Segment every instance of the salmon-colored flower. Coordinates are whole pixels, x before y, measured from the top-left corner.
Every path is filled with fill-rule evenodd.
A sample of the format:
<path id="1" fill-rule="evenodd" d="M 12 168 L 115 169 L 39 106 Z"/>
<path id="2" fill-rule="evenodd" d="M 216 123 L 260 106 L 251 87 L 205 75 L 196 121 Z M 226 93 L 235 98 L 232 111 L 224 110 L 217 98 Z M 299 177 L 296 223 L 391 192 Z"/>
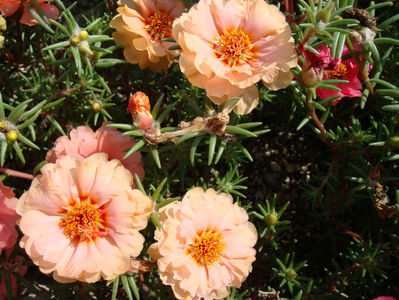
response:
<path id="1" fill-rule="evenodd" d="M 141 180 L 144 176 L 144 167 L 142 162 L 140 153 L 136 152 L 123 161 L 124 151 L 123 150 L 129 149 L 134 146 L 135 142 L 127 136 L 123 136 L 117 129 L 105 127 L 108 123 L 103 123 L 101 127 L 95 132 L 89 127 L 85 126 L 80 126 L 70 132 L 70 138 L 66 136 L 59 137 L 55 142 L 54 149 L 49 151 L 46 156 L 47 162 L 55 162 L 59 159 L 65 156 L 73 156 L 82 160 L 83 159 L 95 153 L 103 152 L 107 153 L 110 159 L 117 159 L 133 174 L 137 174 Z"/>
<path id="2" fill-rule="evenodd" d="M 25 1 L 17 0 L 0 0 L 0 10 L 4 16 L 9 16 L 17 12 L 21 8 L 23 4 L 30 5 L 32 9 L 36 10 L 29 0 L 23 0 Z M 48 19 L 57 19 L 59 16 L 59 11 L 57 7 L 53 5 L 48 4 L 47 2 L 51 2 L 51 0 L 36 0 L 42 10 Z M 26 7 L 23 7 L 22 18 L 21 16 L 20 23 L 25 24 L 31 26 L 39 24 L 31 15 Z"/>
<path id="3" fill-rule="evenodd" d="M 145 93 L 138 91 L 129 99 L 128 110 L 131 114 L 134 121 L 135 126 L 143 130 L 146 130 L 152 127 L 153 122 L 153 118 L 150 109 L 150 102 L 148 97 Z"/>
<path id="4" fill-rule="evenodd" d="M 163 283 L 171 286 L 177 299 L 219 299 L 228 296 L 230 286 L 240 287 L 252 269 L 251 263 L 255 261 L 256 250 L 253 248 L 257 240 L 257 233 L 253 224 L 249 222 L 247 212 L 232 201 L 232 197 L 224 193 L 218 194 L 212 189 L 205 191 L 201 188 L 194 188 L 186 193 L 182 201 L 169 204 L 160 210 L 159 216 L 163 229 L 156 229 L 155 236 L 157 242 L 150 247 L 149 254 L 157 260 L 160 277 Z"/>
<path id="5" fill-rule="evenodd" d="M 163 42 L 162 39 L 171 37 L 172 25 L 174 19 L 180 16 L 184 7 L 183 3 L 179 0 L 124 0 L 120 2 L 121 6 L 118 9 L 119 14 L 111 21 L 110 26 L 117 31 L 113 33 L 113 37 L 116 43 L 124 45 L 124 55 L 127 61 L 133 64 L 139 64 L 141 69 L 150 68 L 155 71 L 160 72 L 167 69 L 174 57 L 178 54 L 178 50 L 168 50 L 169 47 L 176 45 L 174 42 Z"/>
<path id="6" fill-rule="evenodd" d="M 346 80 L 349 81 L 348 83 L 336 84 L 333 85 L 341 89 L 341 91 L 335 91 L 328 89 L 324 89 L 316 88 L 316 94 L 322 99 L 324 99 L 335 96 L 340 96 L 332 102 L 332 105 L 336 105 L 343 97 L 360 97 L 362 94 L 362 86 L 358 77 L 360 70 L 359 66 L 355 58 L 351 57 L 346 59 L 342 59 L 339 63 L 335 68 L 326 69 L 322 70 L 323 80 L 334 79 Z M 330 57 L 330 48 L 325 45 L 323 45 L 317 49 L 322 55 L 326 57 Z M 342 56 L 343 57 L 350 55 L 350 51 L 345 44 Z M 360 46 L 355 46 L 356 50 L 360 51 Z M 372 67 L 370 64 L 369 71 L 370 71 Z"/>
<path id="7" fill-rule="evenodd" d="M 22 216 L 19 225 L 24 235 L 20 244 L 35 264 L 39 266 L 41 271 L 46 274 L 53 273 L 54 279 L 60 282 L 68 282 L 77 280 L 87 282 L 94 282 L 100 279 L 111 280 L 131 269 L 131 258 L 138 256 L 143 248 L 144 238 L 138 231 L 146 227 L 149 214 L 152 210 L 152 200 L 137 189 L 131 189 L 133 179 L 132 174 L 117 160 L 108 161 L 106 153 L 96 153 L 81 161 L 74 157 L 66 156 L 58 160 L 56 164 L 48 163 L 41 170 L 41 175 L 35 177 L 29 190 L 22 195 L 17 206 L 17 212 Z"/>
<path id="8" fill-rule="evenodd" d="M 15 228 L 15 223 L 19 217 L 15 210 L 17 204 L 17 200 L 13 192 L 9 187 L 5 186 L 0 181 L 0 254 L 4 248 L 5 249 L 12 248 L 15 244 L 18 234 Z"/>
<path id="9" fill-rule="evenodd" d="M 216 104 L 220 104 L 233 97 L 242 96 L 234 111 L 239 114 L 246 114 L 256 107 L 259 101 L 259 95 L 255 83 L 261 80 L 268 89 L 277 90 L 288 86 L 293 77 L 290 68 L 297 66 L 297 57 L 290 28 L 283 15 L 276 6 L 267 4 L 264 0 L 245 1 L 241 0 L 201 0 L 198 4 L 194 5 L 189 12 L 184 14 L 173 23 L 173 36 L 181 47 L 182 51 L 179 62 L 182 71 L 191 83 L 198 87 L 205 89 L 208 97 Z"/>
<path id="10" fill-rule="evenodd" d="M 27 266 L 23 264 L 25 259 L 21 256 L 10 257 L 12 252 L 14 252 L 12 248 L 6 250 L 5 261 L 0 262 L 0 273 L 3 274 L 6 272 L 9 273 L 11 285 L 12 295 L 16 295 L 17 291 L 17 280 L 12 273 L 18 273 L 22 276 L 27 272 Z M 8 299 L 8 294 L 7 290 L 4 275 L 0 281 L 0 300 Z"/>

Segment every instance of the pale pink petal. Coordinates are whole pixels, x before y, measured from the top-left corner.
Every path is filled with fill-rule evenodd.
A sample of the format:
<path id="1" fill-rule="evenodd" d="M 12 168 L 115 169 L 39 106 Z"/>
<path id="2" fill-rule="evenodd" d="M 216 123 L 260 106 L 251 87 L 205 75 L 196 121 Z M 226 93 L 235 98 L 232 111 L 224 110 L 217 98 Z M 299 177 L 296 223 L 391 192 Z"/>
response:
<path id="1" fill-rule="evenodd" d="M 137 190 L 131 190 L 132 174 L 117 160 L 108 161 L 106 153 L 96 153 L 81 161 L 77 158 L 70 156 L 65 156 L 57 160 L 55 164 L 50 163 L 41 168 L 42 175 L 38 175 L 33 181 L 31 187 L 21 198 L 18 203 L 18 211 L 21 215 L 20 226 L 23 235 L 20 245 L 26 252 L 33 262 L 45 274 L 53 273 L 54 279 L 60 282 L 71 282 L 77 280 L 87 282 L 94 282 L 100 279 L 111 280 L 128 271 L 131 267 L 131 256 L 138 255 L 143 247 L 144 237 L 137 231 L 146 227 L 148 217 L 153 207 L 152 200 Z M 60 186 L 63 181 L 64 187 Z"/>
<path id="2" fill-rule="evenodd" d="M 255 226 L 248 222 L 248 216 L 245 210 L 232 202 L 232 197 L 222 193 L 218 194 L 211 188 L 205 192 L 200 188 L 194 188 L 187 192 L 182 201 L 169 204 L 160 210 L 159 215 L 163 228 L 155 231 L 155 238 L 157 242 L 150 247 L 149 252 L 152 257 L 157 259 L 159 274 L 163 283 L 171 286 L 176 298 L 181 299 L 213 299 L 227 296 L 231 285 L 239 287 L 252 269 L 251 265 L 255 258 L 256 252 L 254 248 L 257 238 Z M 195 250 L 197 246 L 205 253 L 204 248 L 211 239 L 217 239 L 213 245 L 219 245 L 219 253 L 212 257 L 202 256 Z M 206 244 L 198 242 L 205 237 Z"/>

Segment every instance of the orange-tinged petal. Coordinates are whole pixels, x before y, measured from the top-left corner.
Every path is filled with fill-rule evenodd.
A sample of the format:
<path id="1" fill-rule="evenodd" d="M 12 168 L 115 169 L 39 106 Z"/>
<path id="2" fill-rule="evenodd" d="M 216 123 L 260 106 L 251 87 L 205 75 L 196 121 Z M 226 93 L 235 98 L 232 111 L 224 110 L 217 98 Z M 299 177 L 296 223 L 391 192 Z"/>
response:
<path id="1" fill-rule="evenodd" d="M 149 215 L 153 207 L 152 200 L 138 190 L 132 189 L 132 174 L 117 160 L 108 161 L 106 153 L 96 153 L 80 161 L 77 157 L 66 156 L 59 159 L 55 164 L 49 163 L 41 169 L 42 174 L 37 176 L 29 190 L 19 199 L 18 210 L 21 215 L 20 228 L 24 235 L 20 244 L 36 265 L 46 274 L 53 272 L 54 279 L 60 282 L 69 282 L 77 280 L 87 282 L 94 282 L 100 279 L 111 280 L 131 269 L 131 257 L 139 254 L 143 247 L 144 239 L 138 231 L 146 227 Z M 60 186 L 56 183 L 62 182 L 68 188 Z M 40 203 L 45 196 L 46 202 Z"/>
<path id="2" fill-rule="evenodd" d="M 160 210 L 159 217 L 164 229 L 157 229 L 155 235 L 156 243 L 151 246 L 149 252 L 152 257 L 157 259 L 159 274 L 163 283 L 171 286 L 176 298 L 181 299 L 217 299 L 227 296 L 231 285 L 239 287 L 252 269 L 251 265 L 255 258 L 256 252 L 254 248 L 257 238 L 257 234 L 254 225 L 248 222 L 248 215 L 244 209 L 233 203 L 232 197 L 222 193 L 218 194 L 212 189 L 205 191 L 200 188 L 194 188 L 187 192 L 182 201 L 169 204 Z"/>

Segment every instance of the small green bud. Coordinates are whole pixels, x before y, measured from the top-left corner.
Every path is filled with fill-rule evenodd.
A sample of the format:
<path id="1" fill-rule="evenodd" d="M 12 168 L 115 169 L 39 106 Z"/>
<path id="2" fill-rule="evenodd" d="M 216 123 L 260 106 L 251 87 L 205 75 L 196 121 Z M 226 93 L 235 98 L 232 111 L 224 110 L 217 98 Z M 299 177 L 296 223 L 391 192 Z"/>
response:
<path id="1" fill-rule="evenodd" d="M 3 120 L 4 121 L 0 121 L 0 132 L 2 132 L 6 131 L 6 130 L 8 126 L 8 125 L 7 121 Z"/>
<path id="2" fill-rule="evenodd" d="M 101 103 L 97 101 L 93 101 L 91 105 L 92 110 L 95 112 L 97 112 L 101 111 L 102 107 L 102 104 Z"/>
<path id="3" fill-rule="evenodd" d="M 87 40 L 89 36 L 88 32 L 85 30 L 80 31 L 78 34 L 78 38 L 79 36 L 80 40 Z"/>
<path id="4" fill-rule="evenodd" d="M 269 226 L 273 226 L 278 222 L 278 218 L 276 214 L 272 213 L 268 215 L 267 216 L 265 219 L 266 224 Z"/>
<path id="5" fill-rule="evenodd" d="M 317 85 L 322 79 L 322 77 L 323 73 L 317 74 L 313 68 L 311 68 L 305 71 L 302 71 L 302 81 L 304 86 L 307 87 L 313 87 Z"/>
<path id="6" fill-rule="evenodd" d="M 369 268 L 373 267 L 374 265 L 374 261 L 373 259 L 369 259 L 364 263 L 364 267 Z"/>
<path id="7" fill-rule="evenodd" d="M 96 62 L 100 59 L 101 55 L 102 54 L 98 51 L 92 51 L 93 53 L 93 58 L 95 62 L 96 60 Z"/>
<path id="8" fill-rule="evenodd" d="M 331 12 L 333 7 L 333 3 L 331 3 L 331 4 L 325 7 L 319 11 L 317 12 L 316 17 L 316 22 L 317 22 L 321 21 L 325 23 L 329 22 L 329 21 L 331 17 Z"/>
<path id="9" fill-rule="evenodd" d="M 89 56 L 92 56 L 93 54 L 93 53 L 90 48 L 90 47 L 87 42 L 83 43 L 80 43 L 79 47 L 78 47 L 80 52 L 83 53 L 84 53 Z"/>
<path id="10" fill-rule="evenodd" d="M 397 136 L 393 137 L 392 137 L 388 140 L 388 144 L 391 148 L 395 149 L 398 149 L 399 147 L 399 137 Z"/>
<path id="11" fill-rule="evenodd" d="M 70 39 L 70 44 L 73 46 L 78 46 L 79 42 L 80 44 L 80 39 L 77 37 L 75 36 Z"/>
<path id="12" fill-rule="evenodd" d="M 6 139 L 10 142 L 14 142 L 18 137 L 18 132 L 14 130 L 11 130 L 7 132 L 6 135 Z"/>
<path id="13" fill-rule="evenodd" d="M 297 274 L 295 270 L 293 269 L 289 269 L 286 273 L 286 278 L 291 281 L 295 279 L 297 276 Z"/>

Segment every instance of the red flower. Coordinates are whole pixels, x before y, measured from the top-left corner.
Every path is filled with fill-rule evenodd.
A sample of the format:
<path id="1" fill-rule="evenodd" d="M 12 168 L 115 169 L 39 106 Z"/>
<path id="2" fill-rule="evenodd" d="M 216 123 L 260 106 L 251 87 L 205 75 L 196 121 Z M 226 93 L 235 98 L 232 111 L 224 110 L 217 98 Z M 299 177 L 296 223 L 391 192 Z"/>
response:
<path id="1" fill-rule="evenodd" d="M 348 83 L 336 84 L 333 85 L 341 89 L 341 91 L 335 91 L 327 89 L 323 89 L 317 88 L 315 93 L 322 99 L 324 99 L 335 96 L 341 96 L 333 101 L 332 105 L 336 105 L 343 97 L 360 97 L 362 94 L 362 86 L 360 82 L 358 77 L 359 73 L 359 67 L 357 63 L 355 58 L 350 58 L 341 60 L 337 65 L 335 69 L 323 69 L 323 80 L 334 79 L 346 80 L 349 81 Z M 332 59 L 330 55 L 330 48 L 324 45 L 323 45 L 317 49 L 320 53 L 323 53 L 323 56 L 328 56 Z M 351 53 L 350 52 L 349 49 L 345 46 L 341 57 L 343 57 Z M 369 70 L 372 68 L 371 64 Z"/>
<path id="2" fill-rule="evenodd" d="M 4 16 L 8 16 L 12 15 L 18 11 L 24 3 L 29 5 L 36 10 L 30 3 L 30 0 L 0 0 L 0 10 Z M 36 0 L 40 7 L 43 11 L 47 18 L 54 19 L 58 18 L 60 14 L 58 9 L 56 6 L 45 3 L 51 0 Z M 22 16 L 20 20 L 20 23 L 31 26 L 39 24 L 38 23 L 24 6 L 23 8 Z"/>
<path id="3" fill-rule="evenodd" d="M 396 298 L 388 296 L 379 296 L 379 297 L 372 299 L 375 300 L 397 300 Z"/>
<path id="4" fill-rule="evenodd" d="M 303 44 L 299 44 L 299 49 L 301 53 L 304 58 L 304 62 L 302 68 L 302 74 L 301 78 L 303 83 L 306 87 L 312 87 L 318 84 L 322 79 L 324 70 L 335 70 L 341 62 L 341 59 L 335 59 L 330 56 L 330 49 L 326 47 L 319 48 L 319 53 L 313 52 L 306 50 Z"/>
<path id="5" fill-rule="evenodd" d="M 299 49 L 302 55 L 304 56 L 305 60 L 304 64 L 303 69 L 307 70 L 312 67 L 316 72 L 323 70 L 335 70 L 340 63 L 341 63 L 341 59 L 335 59 L 331 57 L 330 53 L 330 49 L 324 45 L 318 48 L 319 53 L 313 52 L 306 50 L 302 44 L 300 44 Z"/>

